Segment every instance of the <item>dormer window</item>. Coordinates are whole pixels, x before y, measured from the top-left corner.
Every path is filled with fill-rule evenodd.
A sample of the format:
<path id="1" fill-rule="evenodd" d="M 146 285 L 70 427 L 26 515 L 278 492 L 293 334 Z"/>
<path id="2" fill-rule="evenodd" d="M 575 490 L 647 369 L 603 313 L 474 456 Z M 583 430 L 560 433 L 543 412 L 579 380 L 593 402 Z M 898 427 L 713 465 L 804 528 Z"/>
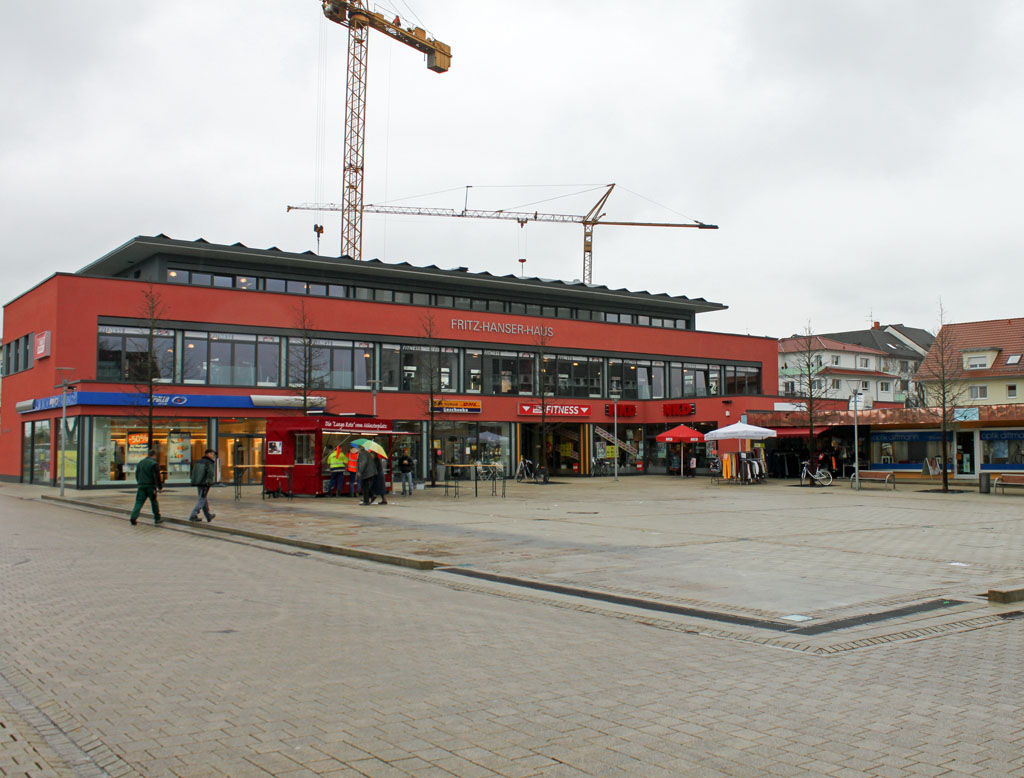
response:
<path id="1" fill-rule="evenodd" d="M 984 369 L 988 367 L 987 357 L 983 355 L 979 356 L 969 356 L 967 360 L 967 369 Z"/>

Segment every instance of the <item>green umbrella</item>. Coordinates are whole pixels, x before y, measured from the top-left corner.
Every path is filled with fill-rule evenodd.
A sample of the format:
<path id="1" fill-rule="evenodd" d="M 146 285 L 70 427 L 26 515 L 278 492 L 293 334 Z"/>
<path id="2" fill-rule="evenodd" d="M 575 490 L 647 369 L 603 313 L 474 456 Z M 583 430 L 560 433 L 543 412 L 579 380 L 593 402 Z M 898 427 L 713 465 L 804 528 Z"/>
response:
<path id="1" fill-rule="evenodd" d="M 350 442 L 349 446 L 361 446 L 366 443 L 371 442 L 368 438 L 359 438 Z"/>

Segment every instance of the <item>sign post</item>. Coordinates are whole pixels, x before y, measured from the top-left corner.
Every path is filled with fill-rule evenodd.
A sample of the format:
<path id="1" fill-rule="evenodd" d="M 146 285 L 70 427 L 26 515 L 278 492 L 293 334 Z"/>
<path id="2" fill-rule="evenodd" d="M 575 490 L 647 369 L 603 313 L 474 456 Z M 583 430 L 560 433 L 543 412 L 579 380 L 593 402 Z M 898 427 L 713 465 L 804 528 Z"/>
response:
<path id="1" fill-rule="evenodd" d="M 66 399 L 68 390 L 72 382 L 70 382 L 62 376 L 61 383 L 58 385 L 61 389 L 61 403 L 62 413 L 61 417 L 60 444 L 60 473 L 59 477 L 60 485 L 60 497 L 64 498 L 65 488 L 65 483 L 66 461 L 67 454 L 66 445 Z M 57 367 L 56 371 L 71 371 L 75 368 L 67 367 Z"/>
<path id="2" fill-rule="evenodd" d="M 614 461 L 614 479 L 617 483 L 618 479 L 619 462 L 619 448 L 617 428 L 618 395 L 611 395 L 611 399 L 613 400 L 613 436 L 616 442 L 616 449 Z"/>

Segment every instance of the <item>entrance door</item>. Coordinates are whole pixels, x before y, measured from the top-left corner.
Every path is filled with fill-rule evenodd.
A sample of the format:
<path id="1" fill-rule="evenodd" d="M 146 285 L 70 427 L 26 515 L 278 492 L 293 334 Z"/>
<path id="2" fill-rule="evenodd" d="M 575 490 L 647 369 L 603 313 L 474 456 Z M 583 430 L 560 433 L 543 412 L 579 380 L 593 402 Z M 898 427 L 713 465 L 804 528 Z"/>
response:
<path id="1" fill-rule="evenodd" d="M 955 472 L 956 476 L 974 476 L 976 469 L 976 462 L 974 440 L 975 435 L 973 430 L 964 432 L 957 432 L 956 437 L 956 453 L 955 451 L 956 463 Z"/>
<path id="2" fill-rule="evenodd" d="M 234 482 L 235 472 L 239 470 L 240 482 L 244 484 L 262 483 L 263 477 L 262 467 L 263 463 L 264 436 L 241 435 L 239 436 L 220 436 L 219 441 L 219 450 L 222 469 L 221 481 L 230 483 Z"/>

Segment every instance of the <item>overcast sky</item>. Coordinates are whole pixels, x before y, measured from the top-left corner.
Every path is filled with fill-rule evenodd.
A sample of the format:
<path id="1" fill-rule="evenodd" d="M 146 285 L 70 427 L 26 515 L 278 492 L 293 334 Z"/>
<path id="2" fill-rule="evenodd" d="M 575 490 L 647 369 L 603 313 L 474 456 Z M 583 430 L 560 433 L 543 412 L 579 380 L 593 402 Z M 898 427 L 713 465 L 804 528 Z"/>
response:
<path id="1" fill-rule="evenodd" d="M 1024 176 L 1024 4 L 1009 1 L 643 0 L 399 0 L 378 9 L 421 24 L 454 50 L 451 71 L 435 75 L 419 53 L 376 33 L 370 37 L 365 202 L 462 208 L 470 184 L 469 206 L 585 214 L 601 191 L 537 202 L 615 181 L 619 186 L 605 207 L 606 219 L 656 221 L 695 219 L 720 225 L 720 231 L 597 227 L 592 280 L 608 286 L 707 298 L 730 309 L 698 317 L 700 329 L 776 336 L 864 328 L 873 320 L 935 329 L 940 297 L 950 322 L 1020 316 L 1024 271 L 1020 189 Z M 175 0 L 163 3 L 98 0 L 81 3 L 7 3 L 0 33 L 0 171 L 3 302 L 57 271 L 73 272 L 138 234 L 296 250 L 315 249 L 314 213 L 286 213 L 285 205 L 315 200 L 321 180 L 324 200 L 340 200 L 346 29 L 323 21 L 318 0 Z M 363 257 L 518 275 L 523 256 L 527 275 L 570 280 L 582 277 L 582 226 L 366 215 Z M 327 214 L 321 254 L 338 254 L 339 216 Z M 327 101 L 318 102 L 317 78 L 327 78 Z M 317 142 L 321 126 L 324 140 L 319 180 Z"/>

